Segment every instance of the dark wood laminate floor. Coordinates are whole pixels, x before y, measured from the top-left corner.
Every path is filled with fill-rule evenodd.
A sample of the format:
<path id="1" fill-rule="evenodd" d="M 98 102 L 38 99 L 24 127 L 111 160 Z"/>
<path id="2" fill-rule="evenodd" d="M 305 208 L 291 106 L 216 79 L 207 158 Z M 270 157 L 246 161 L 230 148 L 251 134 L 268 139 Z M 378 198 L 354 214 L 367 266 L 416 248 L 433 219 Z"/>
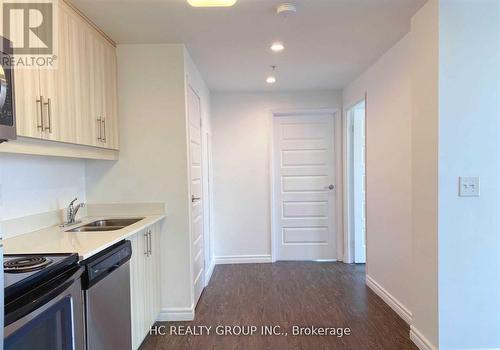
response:
<path id="1" fill-rule="evenodd" d="M 279 325 L 289 336 L 265 336 L 257 335 L 244 337 L 211 335 L 195 336 L 182 336 L 168 335 L 148 336 L 141 348 L 142 350 L 163 349 L 193 349 L 198 350 L 215 349 L 219 350 L 246 349 L 254 350 L 273 349 L 351 349 L 362 350 L 375 349 L 388 350 L 417 349 L 409 339 L 409 326 L 365 285 L 364 265 L 348 265 L 339 263 L 289 262 L 281 262 L 273 264 L 217 265 L 210 283 L 204 292 L 196 309 L 196 319 L 192 322 L 158 323 L 169 329 L 171 325 L 198 326 L 213 326 L 212 333 L 217 325 Z M 291 336 L 293 325 L 306 326 L 335 327 L 350 327 L 351 335 L 340 338 L 333 336 Z"/>

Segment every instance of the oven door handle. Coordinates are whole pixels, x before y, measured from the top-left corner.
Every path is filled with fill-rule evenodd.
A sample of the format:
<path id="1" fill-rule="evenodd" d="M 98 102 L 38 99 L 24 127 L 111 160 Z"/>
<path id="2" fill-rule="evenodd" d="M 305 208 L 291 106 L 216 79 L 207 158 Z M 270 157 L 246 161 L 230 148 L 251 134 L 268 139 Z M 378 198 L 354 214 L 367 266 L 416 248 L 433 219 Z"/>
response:
<path id="1" fill-rule="evenodd" d="M 29 314 L 35 310 L 39 309 L 48 303 L 54 300 L 59 296 L 64 296 L 66 291 L 70 289 L 77 279 L 79 279 L 83 271 L 81 267 L 71 270 L 67 273 L 57 277 L 36 289 L 36 292 L 42 293 L 42 295 L 23 306 L 19 307 L 16 307 L 16 299 L 11 304 L 5 305 L 5 327 Z"/>

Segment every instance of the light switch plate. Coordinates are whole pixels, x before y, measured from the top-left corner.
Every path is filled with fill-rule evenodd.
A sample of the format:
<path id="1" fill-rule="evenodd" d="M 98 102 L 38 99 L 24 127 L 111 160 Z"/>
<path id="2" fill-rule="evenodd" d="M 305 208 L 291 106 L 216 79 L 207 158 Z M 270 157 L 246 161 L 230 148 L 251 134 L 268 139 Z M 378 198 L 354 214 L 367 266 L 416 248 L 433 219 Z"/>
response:
<path id="1" fill-rule="evenodd" d="M 459 177 L 459 196 L 464 197 L 475 197 L 480 196 L 480 178 L 478 177 Z"/>

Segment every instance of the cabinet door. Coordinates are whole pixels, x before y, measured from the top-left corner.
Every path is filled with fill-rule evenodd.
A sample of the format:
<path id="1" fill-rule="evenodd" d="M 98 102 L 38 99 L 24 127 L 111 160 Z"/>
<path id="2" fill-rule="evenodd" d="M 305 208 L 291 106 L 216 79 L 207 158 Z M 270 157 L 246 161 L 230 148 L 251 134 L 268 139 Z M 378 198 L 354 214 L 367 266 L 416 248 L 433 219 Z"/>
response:
<path id="1" fill-rule="evenodd" d="M 132 244 L 132 257 L 130 261 L 132 317 L 132 338 L 133 348 L 137 349 L 147 335 L 151 327 L 155 322 L 161 308 L 161 278 L 160 271 L 161 265 L 160 256 L 160 237 L 161 227 L 157 224 L 147 228 L 133 236 L 130 240 Z"/>
<path id="2" fill-rule="evenodd" d="M 148 285 L 149 293 L 148 314 L 149 328 L 155 323 L 156 319 L 156 301 L 155 299 L 157 294 L 156 289 L 157 280 L 156 275 L 155 257 L 157 253 L 154 240 L 156 239 L 157 233 L 155 229 L 156 225 L 149 228 L 150 231 L 149 244 L 150 253 L 147 260 L 148 268 Z"/>
<path id="3" fill-rule="evenodd" d="M 76 108 L 75 103 L 76 101 L 73 70 L 76 68 L 73 60 L 74 56 L 71 51 L 72 47 L 70 44 L 70 29 L 71 13 L 62 3 L 59 7 L 58 40 L 58 56 L 56 69 L 40 69 L 40 81 L 41 93 L 44 98 L 44 109 L 45 117 L 44 122 L 45 138 L 51 140 L 72 143 L 76 143 Z"/>
<path id="4" fill-rule="evenodd" d="M 16 69 L 14 72 L 15 95 L 16 111 L 17 135 L 20 136 L 35 138 L 42 138 L 43 130 L 42 117 L 43 119 L 43 108 L 40 91 L 40 86 L 39 73 L 37 69 Z"/>
<path id="5" fill-rule="evenodd" d="M 161 224 L 159 223 L 152 227 L 151 243 L 152 249 L 152 254 L 150 255 L 151 275 L 151 291 L 152 289 L 151 301 L 152 323 L 155 322 L 161 309 L 161 240 Z"/>
<path id="6" fill-rule="evenodd" d="M 104 125 L 104 146 L 107 148 L 118 149 L 118 117 L 117 108 L 116 65 L 116 49 L 111 45 L 105 42 L 103 53 L 104 65 L 103 69 L 104 79 L 103 83 L 104 95 L 103 107 L 104 113 L 103 112 Z"/>
<path id="7" fill-rule="evenodd" d="M 43 132 L 43 107 L 40 89 L 40 81 L 39 70 L 35 68 L 24 67 L 18 67 L 14 69 L 14 81 L 15 99 L 16 113 L 17 135 L 20 136 L 35 138 L 42 138 Z M 19 26 L 15 26 L 14 30 L 25 30 L 22 28 L 16 28 Z M 19 33 L 14 34 L 19 37 Z"/>
<path id="8" fill-rule="evenodd" d="M 97 139 L 97 131 L 95 125 L 95 120 L 90 111 L 90 73 L 91 59 L 87 45 L 89 44 L 86 39 L 87 33 L 87 24 L 77 15 L 72 12 L 68 19 L 68 29 L 70 63 L 72 61 L 72 68 L 70 72 L 71 80 L 71 88 L 73 92 L 74 104 L 74 113 L 76 132 L 76 144 L 95 146 Z"/>
<path id="9" fill-rule="evenodd" d="M 146 305 L 148 297 L 148 289 L 146 283 L 148 279 L 146 275 L 147 271 L 145 250 L 146 252 L 146 231 L 141 231 L 135 235 L 130 239 L 132 246 L 132 256 L 130 262 L 131 286 L 131 301 L 132 339 L 133 349 L 137 349 L 147 334 L 148 326 L 146 321 L 148 317 Z"/>
<path id="10" fill-rule="evenodd" d="M 106 127 L 104 119 L 104 82 L 105 78 L 104 69 L 105 62 L 104 55 L 104 42 L 92 28 L 87 31 L 87 45 L 89 50 L 90 60 L 89 80 L 90 92 L 89 96 L 90 106 L 90 115 L 93 120 L 96 137 L 95 136 L 94 145 L 100 147 L 105 147 L 105 137 L 104 132 Z"/>

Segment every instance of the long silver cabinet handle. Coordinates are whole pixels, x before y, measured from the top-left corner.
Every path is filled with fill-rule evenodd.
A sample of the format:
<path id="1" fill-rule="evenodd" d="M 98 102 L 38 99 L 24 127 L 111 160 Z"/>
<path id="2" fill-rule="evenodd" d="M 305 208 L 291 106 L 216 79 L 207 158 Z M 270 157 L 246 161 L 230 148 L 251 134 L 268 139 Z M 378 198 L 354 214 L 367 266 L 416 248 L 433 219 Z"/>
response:
<path id="1" fill-rule="evenodd" d="M 44 129 L 49 131 L 49 133 L 52 133 L 52 125 L 51 104 L 51 100 L 49 97 L 46 102 L 43 104 L 47 106 L 48 120 L 48 127 L 44 127 L 46 128 Z"/>
<path id="2" fill-rule="evenodd" d="M 149 255 L 152 255 L 152 232 L 153 231 L 149 230 Z"/>
<path id="3" fill-rule="evenodd" d="M 106 119 L 104 118 L 102 118 L 103 132 L 103 136 L 104 134 L 102 141 L 105 142 L 106 142 Z"/>
<path id="4" fill-rule="evenodd" d="M 36 100 L 37 105 L 39 102 L 40 106 L 40 124 L 38 124 L 38 119 L 37 122 L 37 129 L 39 129 L 43 131 L 44 127 L 43 122 L 43 96 L 40 96 L 40 98 Z"/>
<path id="5" fill-rule="evenodd" d="M 101 141 L 102 140 L 101 131 L 102 130 L 101 123 L 101 117 L 100 117 L 98 118 L 97 119 L 97 124 L 98 134 L 98 138 L 97 136 L 98 141 Z"/>
<path id="6" fill-rule="evenodd" d="M 145 248 L 144 255 L 148 256 L 149 252 L 149 246 L 148 248 L 149 243 L 148 238 L 148 232 L 145 232 L 144 235 L 146 247 Z"/>

